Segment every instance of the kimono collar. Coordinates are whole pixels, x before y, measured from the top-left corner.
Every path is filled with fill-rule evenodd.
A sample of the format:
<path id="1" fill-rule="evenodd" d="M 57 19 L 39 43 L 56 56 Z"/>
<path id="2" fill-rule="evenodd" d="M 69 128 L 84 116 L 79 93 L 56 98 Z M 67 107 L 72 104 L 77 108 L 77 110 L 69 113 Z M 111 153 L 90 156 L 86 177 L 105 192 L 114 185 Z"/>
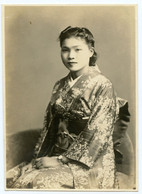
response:
<path id="1" fill-rule="evenodd" d="M 101 73 L 101 72 L 97 64 L 94 66 L 94 69 L 100 73 Z"/>
<path id="2" fill-rule="evenodd" d="M 72 77 L 70 73 L 69 76 L 68 83 L 71 88 L 78 80 L 79 80 L 82 75 L 81 75 L 74 79 Z"/>
<path id="3" fill-rule="evenodd" d="M 101 72 L 98 67 L 97 65 L 93 66 L 89 66 L 88 70 L 89 71 L 85 73 L 74 79 L 72 77 L 70 71 L 67 76 L 62 79 L 65 81 L 66 88 L 66 92 L 68 87 L 68 89 L 72 88 L 72 86 L 74 86 L 81 78 L 81 80 L 88 75 L 93 73 L 94 75 L 94 72 L 99 72 L 97 73 L 101 74 Z"/>
<path id="4" fill-rule="evenodd" d="M 71 88 L 77 81 L 78 80 L 80 79 L 82 75 L 81 75 L 74 79 L 72 77 L 70 72 L 68 75 L 68 83 L 70 86 Z M 89 71 L 94 70 L 95 70 L 100 73 L 101 73 L 101 72 L 97 64 L 95 66 L 91 66 L 89 67 Z"/>

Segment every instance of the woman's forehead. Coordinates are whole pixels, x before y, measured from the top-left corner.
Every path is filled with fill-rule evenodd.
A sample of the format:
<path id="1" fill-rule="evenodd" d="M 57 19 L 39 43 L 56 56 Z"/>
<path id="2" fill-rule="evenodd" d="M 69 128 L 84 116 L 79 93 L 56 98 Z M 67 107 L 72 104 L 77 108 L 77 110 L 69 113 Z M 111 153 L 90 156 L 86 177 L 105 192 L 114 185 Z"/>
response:
<path id="1" fill-rule="evenodd" d="M 67 47 L 74 46 L 87 46 L 87 44 L 85 40 L 82 38 L 73 36 L 69 38 L 66 38 L 62 43 L 62 47 L 67 46 Z"/>

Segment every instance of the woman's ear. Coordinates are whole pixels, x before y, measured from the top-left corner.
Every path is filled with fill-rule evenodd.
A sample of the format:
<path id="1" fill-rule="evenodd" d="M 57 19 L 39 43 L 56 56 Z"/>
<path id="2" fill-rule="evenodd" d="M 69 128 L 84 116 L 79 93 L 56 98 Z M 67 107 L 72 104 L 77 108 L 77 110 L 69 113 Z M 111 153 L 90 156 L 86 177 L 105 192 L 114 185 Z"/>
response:
<path id="1" fill-rule="evenodd" d="M 94 53 L 94 48 L 92 46 L 90 49 L 90 57 L 92 57 Z"/>

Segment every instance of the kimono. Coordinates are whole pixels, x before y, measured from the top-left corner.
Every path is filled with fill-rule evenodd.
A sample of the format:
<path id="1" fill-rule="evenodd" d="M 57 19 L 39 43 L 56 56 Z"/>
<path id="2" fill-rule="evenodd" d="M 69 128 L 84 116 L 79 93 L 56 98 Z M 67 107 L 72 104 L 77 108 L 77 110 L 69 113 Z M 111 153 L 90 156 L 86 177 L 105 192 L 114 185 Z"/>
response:
<path id="1" fill-rule="evenodd" d="M 119 183 L 116 169 L 115 160 L 114 145 L 113 140 L 114 124 L 118 118 L 119 110 L 119 104 L 111 82 L 94 67 L 89 67 L 89 72 L 82 75 L 75 80 L 71 80 L 71 76 L 70 73 L 65 77 L 57 82 L 54 86 L 51 99 L 46 111 L 44 125 L 38 142 L 35 147 L 34 154 L 34 158 L 39 158 L 45 156 L 54 157 L 66 156 L 70 161 L 66 164 L 62 162 L 60 166 L 49 168 L 38 169 L 33 166 L 31 171 L 21 175 L 21 170 L 25 164 L 24 162 L 7 172 L 13 174 L 13 178 L 8 181 L 9 188 L 21 188 L 44 189 L 119 189 Z"/>

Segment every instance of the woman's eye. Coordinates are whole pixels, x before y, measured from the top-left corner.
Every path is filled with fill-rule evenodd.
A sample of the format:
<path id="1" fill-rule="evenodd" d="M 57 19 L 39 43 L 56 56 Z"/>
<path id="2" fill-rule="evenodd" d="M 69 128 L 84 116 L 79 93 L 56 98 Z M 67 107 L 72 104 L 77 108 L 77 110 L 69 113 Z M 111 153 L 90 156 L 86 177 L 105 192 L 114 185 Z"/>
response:
<path id="1" fill-rule="evenodd" d="M 68 52 L 68 49 L 63 49 L 60 51 L 64 52 Z"/>
<path id="2" fill-rule="evenodd" d="M 82 50 L 83 49 L 76 48 L 78 49 L 74 50 L 78 52 Z"/>

